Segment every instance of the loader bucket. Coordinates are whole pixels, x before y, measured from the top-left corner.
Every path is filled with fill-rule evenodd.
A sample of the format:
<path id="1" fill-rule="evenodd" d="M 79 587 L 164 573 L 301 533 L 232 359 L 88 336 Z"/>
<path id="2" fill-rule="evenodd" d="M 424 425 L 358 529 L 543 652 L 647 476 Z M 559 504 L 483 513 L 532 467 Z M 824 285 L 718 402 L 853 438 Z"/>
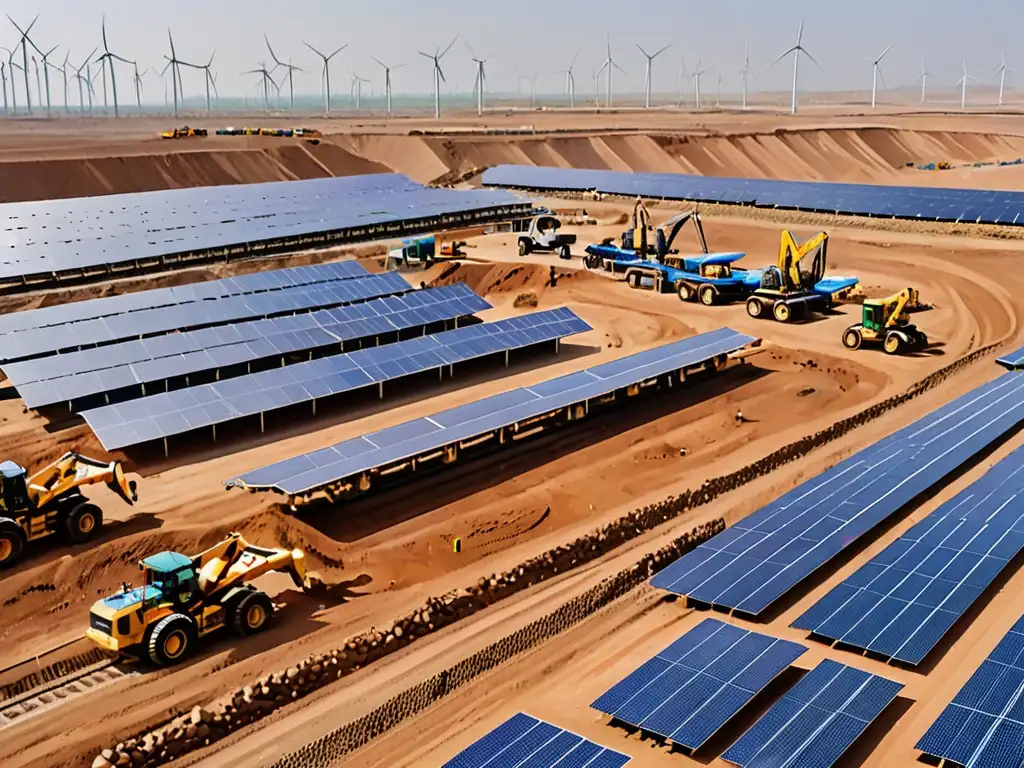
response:
<path id="1" fill-rule="evenodd" d="M 121 462 L 113 462 L 112 471 L 112 478 L 107 484 L 110 489 L 124 500 L 127 504 L 131 505 L 137 501 L 137 486 L 136 482 L 127 480 Z"/>

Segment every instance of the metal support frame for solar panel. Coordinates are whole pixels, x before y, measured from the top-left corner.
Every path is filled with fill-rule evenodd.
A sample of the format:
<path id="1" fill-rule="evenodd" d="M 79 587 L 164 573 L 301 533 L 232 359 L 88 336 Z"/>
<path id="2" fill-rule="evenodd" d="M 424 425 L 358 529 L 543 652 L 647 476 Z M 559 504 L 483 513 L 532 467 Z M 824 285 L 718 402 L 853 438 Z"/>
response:
<path id="1" fill-rule="evenodd" d="M 104 397 L 103 404 L 124 400 L 170 390 L 172 381 L 189 386 L 209 380 L 224 381 L 234 376 L 266 369 L 269 363 L 285 366 L 289 356 L 304 355 L 309 359 L 398 341 L 461 325 L 460 321 L 492 306 L 462 283 L 425 289 L 326 310 L 161 336 L 17 363 L 3 367 L 27 408 L 36 409 L 61 403 L 74 412 L 76 402 L 87 407 L 89 398 Z M 47 377 L 63 369 L 68 375 Z"/>
<path id="2" fill-rule="evenodd" d="M 720 370 L 730 359 L 743 360 L 748 352 L 756 351 L 757 339 L 726 328 L 680 340 L 573 373 L 483 399 L 270 465 L 228 481 L 226 485 L 253 490 L 271 490 L 288 496 L 293 504 L 323 496 L 336 500 L 370 488 L 377 479 L 386 479 L 408 471 L 414 473 L 455 462 L 466 452 L 478 452 L 512 445 L 548 428 L 574 423 L 586 418 L 595 409 L 626 401 L 649 391 L 671 392 L 695 372 Z"/>
<path id="3" fill-rule="evenodd" d="M 414 374 L 437 371 L 442 379 L 446 368 L 451 376 L 455 364 L 485 358 L 491 355 L 553 342 L 557 352 L 559 339 L 592 329 L 569 309 L 564 307 L 495 321 L 291 365 L 226 380 L 150 396 L 85 411 L 81 414 L 107 450 L 124 448 L 155 440 L 163 440 L 166 454 L 168 437 L 211 426 L 216 440 L 216 425 L 250 416 L 259 416 L 262 432 L 266 413 L 293 405 L 311 403 L 315 414 L 316 402 L 325 397 L 375 386 L 383 399 L 384 383 Z"/>
<path id="4" fill-rule="evenodd" d="M 1019 553 L 1024 549 L 1024 509 L 1017 500 L 1024 491 L 1024 448 L 1019 448 L 991 468 L 983 477 L 937 508 L 808 609 L 790 625 L 811 632 L 812 636 L 843 648 L 853 648 L 895 661 L 917 666 Z"/>
<path id="5" fill-rule="evenodd" d="M 651 579 L 654 586 L 687 597 L 691 605 L 731 610 L 755 618 L 838 554 L 929 489 L 945 481 L 955 470 L 1015 430 L 1024 419 L 1024 376 L 1008 373 L 958 398 L 811 479 L 733 525 L 674 562 Z"/>
<path id="6" fill-rule="evenodd" d="M 1000 365 L 1010 370 L 1018 370 L 1024 367 L 1024 347 L 1001 357 L 995 361 Z"/>
<path id="7" fill-rule="evenodd" d="M 572 732 L 520 712 L 475 742 L 446 763 L 442 768 L 518 768 L 527 764 L 532 768 L 619 768 L 630 762 L 630 757 L 584 738 Z"/>
<path id="8" fill-rule="evenodd" d="M 590 706 L 619 722 L 665 739 L 690 753 L 698 750 L 807 650 L 803 645 L 754 632 L 708 617 L 646 662 L 595 700 Z"/>
<path id="9" fill-rule="evenodd" d="M 140 230 L 98 238 L 81 238 L 73 232 L 57 235 L 59 241 L 35 241 L 28 245 L 6 246 L 22 249 L 0 266 L 0 292 L 8 292 L 56 283 L 67 283 L 170 268 L 214 260 L 231 260 L 372 239 L 400 237 L 454 227 L 479 225 L 523 217 L 532 211 L 530 202 L 516 195 L 485 190 L 452 190 L 422 187 L 397 174 L 384 174 L 375 188 L 365 188 L 366 177 L 326 179 L 335 187 L 357 186 L 358 195 L 315 195 L 299 205 L 266 206 L 274 212 L 247 219 L 244 213 L 245 199 L 224 215 L 202 211 L 211 203 L 194 206 L 190 216 L 162 223 L 161 228 L 147 232 Z M 98 206 L 88 215 L 115 220 L 118 212 Z M 223 193 L 222 188 L 200 190 L 199 195 L 216 198 Z M 71 205 L 65 201 L 51 201 L 52 213 L 59 219 L 60 205 Z M 124 209 L 121 218 L 138 218 Z M 301 185 L 311 183 L 296 181 L 285 184 Z"/>
<path id="10" fill-rule="evenodd" d="M 825 659 L 809 672 L 723 754 L 723 759 L 744 768 L 830 768 L 896 698 L 904 686 L 900 683 Z"/>
<path id="11" fill-rule="evenodd" d="M 1024 617 L 1023 615 L 1003 637 L 916 744 L 916 749 L 936 759 L 967 768 L 1003 768 L 1007 766 L 1024 764 Z"/>
<path id="12" fill-rule="evenodd" d="M 615 196 L 746 205 L 820 213 L 950 222 L 966 222 L 1015 226 L 1024 224 L 1024 193 L 944 188 L 899 187 L 826 182 L 806 182 L 759 179 L 721 178 L 669 173 L 644 173 L 505 165 L 499 165 L 486 170 L 481 178 L 484 186 L 529 190 L 588 192 L 592 191 Z"/>
<path id="13" fill-rule="evenodd" d="M 414 288 L 395 271 L 313 285 L 301 286 L 263 293 L 228 297 L 218 300 L 159 307 L 106 318 L 102 317 L 51 327 L 32 329 L 0 336 L 0 368 L 9 363 L 133 339 L 143 339 L 186 330 L 196 330 L 250 320 L 269 318 L 358 303 L 378 298 L 411 292 Z"/>

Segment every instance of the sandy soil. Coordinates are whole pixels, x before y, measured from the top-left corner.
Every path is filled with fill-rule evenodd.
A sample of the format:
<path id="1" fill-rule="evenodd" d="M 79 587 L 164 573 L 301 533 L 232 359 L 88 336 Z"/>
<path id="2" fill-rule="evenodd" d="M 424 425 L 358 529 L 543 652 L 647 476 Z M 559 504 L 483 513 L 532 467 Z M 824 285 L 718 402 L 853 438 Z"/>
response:
<path id="1" fill-rule="evenodd" d="M 519 293 L 535 292 L 540 308 L 569 305 L 595 328 L 563 345 L 561 355 L 514 356 L 510 370 L 494 365 L 473 366 L 441 384 L 429 378 L 388 393 L 384 401 L 349 399 L 333 407 L 269 418 L 264 436 L 252 424 L 222 431 L 216 444 L 203 437 L 173 442 L 170 460 L 139 453 L 127 457 L 140 477 L 140 503 L 134 510 L 101 496 L 110 524 L 95 547 L 37 547 L 27 562 L 0 580 L 0 668 L 82 634 L 91 602 L 136 575 L 135 560 L 160 549 L 195 550 L 236 529 L 261 543 L 305 546 L 337 588 L 323 604 L 286 590 L 280 618 L 268 633 L 245 642 L 223 637 L 182 668 L 146 674 L 62 705 L 57 716 L 37 717 L 4 729 L 0 755 L 9 766 L 88 764 L 95 750 L 313 651 L 335 647 L 350 634 L 385 622 L 432 594 L 467 584 L 614 518 L 636 506 L 733 469 L 897 391 L 974 348 L 1017 337 L 1023 283 L 1012 244 L 908 233 L 849 230 L 831 230 L 831 272 L 859 275 L 867 295 L 884 296 L 912 283 L 932 307 L 915 320 L 938 345 L 927 354 L 894 359 L 875 351 L 846 352 L 839 337 L 860 309 L 851 305 L 815 322 L 789 326 L 751 320 L 740 305 L 708 308 L 681 304 L 674 296 L 643 293 L 542 254 L 519 260 L 509 235 L 474 238 L 467 260 L 411 279 L 465 280 L 495 305 L 485 319 L 509 316 Z M 350 504 L 287 517 L 262 496 L 224 490 L 220 481 L 263 464 L 454 405 L 724 325 L 765 337 L 769 349 L 748 368 L 734 370 L 671 401 L 655 400 L 513 451 Z M 700 618 L 643 589 L 606 612 L 431 710 L 350 760 L 349 765 L 437 765 L 515 711 L 526 709 L 657 765 L 669 758 L 600 723 L 587 705 L 600 691 Z M 998 372 L 990 360 L 839 442 L 701 511 L 649 534 L 603 560 L 486 611 L 217 746 L 203 762 L 262 765 L 350 718 L 544 612 L 706 516 L 738 517 L 815 472 Z M 819 155 L 786 136 L 774 136 L 773 161 L 758 160 L 764 142 L 710 137 L 714 152 L 645 136 L 547 139 L 540 155 L 503 138 L 506 147 L 539 163 L 556 154 L 582 166 L 613 155 L 630 168 L 668 158 L 722 158 L 717 166 L 752 175 L 784 175 L 790 153 L 814 173 L 889 181 L 905 176 L 898 159 L 905 151 L 955 151 L 940 138 L 955 119 L 890 117 L 893 124 L 910 122 L 895 149 L 873 129 L 814 126 Z M 935 666 L 922 672 L 886 671 L 909 684 L 900 716 L 871 741 L 858 764 L 902 765 L 913 759 L 914 740 L 1015 617 L 1011 598 L 999 593 L 974 622 L 957 627 Z M 103 455 L 85 428 L 62 416 L 26 414 L 17 400 L 0 400 L 0 455 L 34 466 L 72 446 Z M 356 157 L 389 167 L 422 164 L 420 178 L 494 156 L 480 138 L 466 138 L 457 162 L 444 161 L 423 136 L 341 136 L 336 145 Z M 772 262 L 778 246 L 778 224 L 717 217 L 704 223 L 713 249 L 746 251 L 751 267 Z M 770 631 L 796 638 L 786 619 L 932 507 L 924 505 L 802 591 L 802 599 L 771 623 Z M 6 310 L 215 274 L 198 270 L 115 286 L 20 298 Z M 0 140 L 0 159 L 13 159 L 19 152 L 58 155 L 68 138 L 42 131 L 36 144 L 19 151 L 16 132 Z M 992 133 L 958 145 L 975 159 L 1002 157 L 1024 143 Z M 840 133 L 862 154 L 869 148 L 881 160 L 850 159 L 847 172 L 837 160 Z M 619 234 L 620 223 L 577 228 L 581 243 Z M 622 217 L 621 204 L 587 206 L 604 223 Z M 239 180 L 262 180 L 260 166 L 231 166 Z M 768 116 L 734 117 L 737 133 L 754 121 L 769 129 Z M 812 643 L 799 665 L 809 667 L 826 651 Z M 839 652 L 832 657 L 874 669 L 869 662 Z M 731 418 L 738 408 L 752 421 L 738 428 Z M 463 537 L 463 553 L 451 553 L 451 536 Z M 546 285 L 551 264 L 560 271 L 556 286 Z M 981 470 L 972 470 L 953 485 L 958 489 Z M 976 118 L 978 132 L 991 130 L 987 118 Z M 418 748 L 410 748 L 410 728 L 420 735 Z M 314 156 L 325 145 L 295 149 Z M 88 173 L 74 182 L 92 190 Z M 166 186 L 197 182 L 183 176 Z"/>

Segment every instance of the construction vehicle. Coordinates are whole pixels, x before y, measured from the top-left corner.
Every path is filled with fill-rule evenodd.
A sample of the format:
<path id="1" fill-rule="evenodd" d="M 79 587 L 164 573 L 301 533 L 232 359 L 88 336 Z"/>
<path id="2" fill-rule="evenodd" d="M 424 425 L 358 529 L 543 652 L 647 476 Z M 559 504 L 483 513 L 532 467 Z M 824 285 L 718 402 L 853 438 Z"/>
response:
<path id="1" fill-rule="evenodd" d="M 20 558 L 26 544 L 59 533 L 67 543 L 82 543 L 95 537 L 101 529 L 103 521 L 102 510 L 81 494 L 81 487 L 103 482 L 129 505 L 137 501 L 136 482 L 127 480 L 120 462 L 104 462 L 83 456 L 72 451 L 29 477 L 25 468 L 12 461 L 0 462 L 0 569 L 12 566 Z"/>
<path id="2" fill-rule="evenodd" d="M 542 252 L 557 253 L 561 259 L 571 259 L 571 246 L 576 243 L 576 235 L 557 232 L 561 226 L 560 220 L 554 216 L 545 214 L 534 217 L 530 222 L 527 231 L 518 237 L 518 252 L 520 256 L 525 256 L 533 252 Z"/>
<path id="3" fill-rule="evenodd" d="M 754 318 L 766 317 L 770 313 L 779 323 L 802 317 L 809 313 L 825 311 L 833 306 L 836 295 L 856 285 L 860 281 L 854 277 L 826 277 L 828 235 L 825 231 L 802 243 L 798 243 L 792 232 L 783 230 L 777 263 L 761 271 L 759 285 L 746 300 L 747 313 Z M 801 263 L 809 259 L 811 266 L 809 271 L 801 270 Z"/>
<path id="4" fill-rule="evenodd" d="M 895 355 L 927 348 L 928 342 L 927 335 L 910 322 L 908 311 L 919 306 L 919 298 L 917 289 L 909 287 L 889 297 L 880 299 L 866 299 L 863 304 L 862 322 L 851 326 L 844 331 L 842 344 L 849 349 L 855 350 L 864 345 L 881 346 L 887 354 Z"/>
<path id="5" fill-rule="evenodd" d="M 92 606 L 87 637 L 103 649 L 120 654 L 128 654 L 150 659 L 155 665 L 166 666 L 181 661 L 194 651 L 200 639 L 226 626 L 243 638 L 265 629 L 276 608 L 269 596 L 250 583 L 268 572 L 288 572 L 297 587 L 306 592 L 317 592 L 324 584 L 316 574 L 306 571 L 304 553 L 300 550 L 262 548 L 249 544 L 239 533 L 231 533 L 225 540 L 193 557 L 174 552 L 162 552 L 142 560 L 143 585 L 135 588 L 125 582 L 119 592 L 97 602 Z"/>
<path id="6" fill-rule="evenodd" d="M 192 128 L 185 126 L 181 128 L 175 128 L 169 131 L 165 131 L 160 134 L 163 139 L 174 139 L 192 137 L 205 137 L 208 133 L 207 129 L 201 128 Z"/>
<path id="7" fill-rule="evenodd" d="M 390 250 L 387 257 L 390 268 L 421 266 L 428 267 L 439 260 L 465 256 L 464 248 L 468 247 L 468 242 L 457 240 L 438 241 L 434 235 L 424 237 L 404 239 L 402 247 Z"/>

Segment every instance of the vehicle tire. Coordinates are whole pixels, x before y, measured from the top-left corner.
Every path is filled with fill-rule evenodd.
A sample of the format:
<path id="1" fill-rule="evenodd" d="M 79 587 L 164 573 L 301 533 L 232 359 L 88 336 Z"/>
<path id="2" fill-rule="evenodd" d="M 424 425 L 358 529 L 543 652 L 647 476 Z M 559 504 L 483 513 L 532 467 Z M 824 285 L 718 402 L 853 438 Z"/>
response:
<path id="1" fill-rule="evenodd" d="M 266 594 L 257 590 L 251 590 L 242 596 L 234 605 L 230 617 L 231 627 L 235 634 L 243 637 L 253 635 L 264 629 L 269 619 L 274 614 L 274 607 L 272 602 Z"/>
<path id="2" fill-rule="evenodd" d="M 688 302 L 692 301 L 694 297 L 693 294 L 692 286 L 685 282 L 679 282 L 677 285 L 676 290 L 678 297 L 682 302 Z"/>
<path id="3" fill-rule="evenodd" d="M 759 318 L 763 316 L 764 312 L 764 303 L 757 297 L 750 297 L 746 303 L 746 308 L 749 316 L 753 318 Z"/>
<path id="4" fill-rule="evenodd" d="M 779 322 L 789 322 L 792 316 L 792 312 L 790 306 L 784 301 L 780 300 L 775 302 L 772 309 L 774 318 Z"/>
<path id="5" fill-rule="evenodd" d="M 842 339 L 845 347 L 851 350 L 855 350 L 859 349 L 862 343 L 862 335 L 859 329 L 855 327 L 851 327 L 845 331 Z"/>
<path id="6" fill-rule="evenodd" d="M 71 543 L 82 543 L 95 537 L 102 527 L 103 521 L 102 511 L 97 505 L 83 501 L 70 509 L 62 520 L 64 538 Z"/>
<path id="7" fill-rule="evenodd" d="M 718 292 L 714 285 L 706 284 L 700 287 L 698 294 L 701 303 L 705 306 L 712 306 L 716 303 Z"/>
<path id="8" fill-rule="evenodd" d="M 183 614 L 175 613 L 161 619 L 150 631 L 147 646 L 150 659 L 155 664 L 161 666 L 169 666 L 181 661 L 190 653 L 198 638 L 193 619 Z"/>
<path id="9" fill-rule="evenodd" d="M 520 239 L 518 242 L 518 252 L 520 256 L 525 256 L 529 254 L 531 250 L 529 241 L 525 239 Z"/>
<path id="10" fill-rule="evenodd" d="M 920 333 L 917 340 L 917 347 L 919 350 L 923 350 L 927 349 L 929 343 L 927 335 L 923 333 Z"/>
<path id="11" fill-rule="evenodd" d="M 16 522 L 9 518 L 0 518 L 0 570 L 11 567 L 19 560 L 24 548 L 25 540 L 24 532 Z"/>
<path id="12" fill-rule="evenodd" d="M 560 247 L 559 254 L 560 258 L 567 260 L 571 258 L 571 249 L 568 244 L 564 244 Z"/>
<path id="13" fill-rule="evenodd" d="M 892 355 L 897 355 L 902 353 L 905 346 L 904 341 L 899 333 L 891 332 L 886 335 L 883 346 L 886 353 Z"/>
<path id="14" fill-rule="evenodd" d="M 600 261 L 600 257 L 591 254 L 587 254 L 584 258 L 584 265 L 587 269 L 592 270 L 598 269 L 601 265 Z"/>

